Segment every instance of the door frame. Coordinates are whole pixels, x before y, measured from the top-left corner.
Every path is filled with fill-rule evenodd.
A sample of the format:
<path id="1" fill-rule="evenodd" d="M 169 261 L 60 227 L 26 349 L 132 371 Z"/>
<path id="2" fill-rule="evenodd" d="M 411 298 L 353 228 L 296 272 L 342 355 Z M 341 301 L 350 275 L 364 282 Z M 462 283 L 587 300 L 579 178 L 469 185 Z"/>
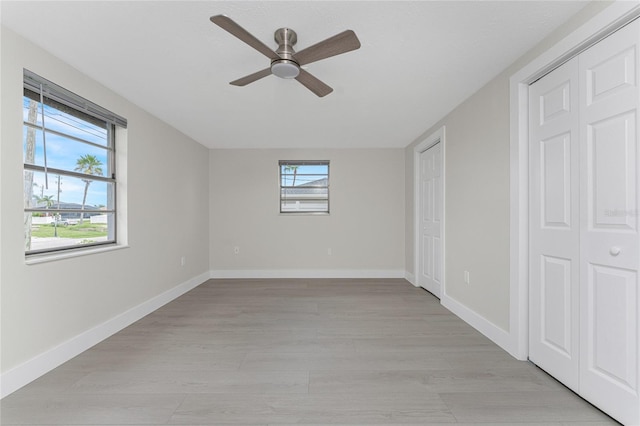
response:
<path id="1" fill-rule="evenodd" d="M 640 4 L 634 2 L 616 1 L 528 64 L 512 75 L 510 79 L 510 276 L 510 340 L 508 348 L 504 348 L 517 359 L 527 360 L 529 351 L 528 343 L 529 335 L 529 240 L 528 236 L 529 224 L 529 162 L 528 147 L 529 85 L 579 53 L 633 20 L 640 16 Z"/>
<path id="2" fill-rule="evenodd" d="M 445 125 L 435 131 L 414 147 L 413 154 L 413 158 L 414 204 L 414 286 L 419 287 L 420 243 L 421 238 L 420 223 L 420 208 L 422 195 L 420 189 L 420 155 L 432 147 L 439 143 L 441 144 L 441 175 L 442 195 L 440 216 L 441 218 L 441 257 L 440 266 L 442 275 L 441 280 L 440 294 L 436 295 L 440 299 L 445 293 L 445 222 L 445 202 L 446 198 L 445 191 L 446 168 L 445 163 L 446 156 L 445 131 Z"/>

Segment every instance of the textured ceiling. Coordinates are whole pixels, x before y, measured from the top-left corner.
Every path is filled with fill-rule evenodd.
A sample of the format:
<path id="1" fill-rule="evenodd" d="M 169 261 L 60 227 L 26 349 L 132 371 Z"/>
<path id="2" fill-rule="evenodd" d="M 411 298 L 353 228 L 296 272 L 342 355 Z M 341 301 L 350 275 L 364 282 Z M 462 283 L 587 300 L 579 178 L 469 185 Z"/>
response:
<path id="1" fill-rule="evenodd" d="M 566 1 L 328 1 L 249 2 L 245 1 L 51 1 L 5 1 L 0 2 L 2 23 L 206 146 L 213 148 L 329 148 L 404 147 L 583 7 L 588 2 Z M 209 16 L 225 13 L 274 50 L 273 32 L 280 27 L 290 27 L 298 33 L 297 51 L 349 28 L 355 31 L 363 46 L 358 50 L 307 65 L 305 69 L 335 89 L 333 93 L 319 99 L 295 80 L 282 80 L 272 75 L 245 87 L 230 86 L 228 82 L 267 67 L 270 60 L 210 22 Z"/>

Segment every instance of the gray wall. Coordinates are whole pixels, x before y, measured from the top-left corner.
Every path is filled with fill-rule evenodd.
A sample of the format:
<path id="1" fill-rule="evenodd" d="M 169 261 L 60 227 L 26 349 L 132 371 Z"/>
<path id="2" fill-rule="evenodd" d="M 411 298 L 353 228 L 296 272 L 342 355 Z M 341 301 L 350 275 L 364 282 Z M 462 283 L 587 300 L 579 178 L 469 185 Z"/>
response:
<path id="1" fill-rule="evenodd" d="M 323 276 L 353 274 L 365 276 L 404 276 L 404 153 L 403 149 L 319 150 L 210 150 L 210 210 L 211 214 L 210 263 L 214 276 L 250 276 L 258 271 L 275 276 L 295 274 L 294 270 L 304 270 Z M 278 160 L 330 160 L 330 215 L 283 215 L 279 213 Z M 240 254 L 234 254 L 233 250 L 236 246 L 240 248 Z M 330 247 L 333 255 L 327 255 Z"/>
<path id="2" fill-rule="evenodd" d="M 208 220 L 208 150 L 67 65 L 3 27 L 1 35 L 2 73 L 0 169 L 2 186 L 0 228 L 2 232 L 1 251 L 2 373 L 160 294 L 209 270 Z M 22 154 L 22 90 L 23 68 L 28 69 L 127 118 L 129 123 L 127 134 L 128 183 L 125 188 L 128 204 L 128 248 L 109 252 L 26 266 L 23 248 Z M 179 264 L 182 255 L 188 260 L 184 268 Z M 158 215 L 167 221 L 148 220 Z"/>

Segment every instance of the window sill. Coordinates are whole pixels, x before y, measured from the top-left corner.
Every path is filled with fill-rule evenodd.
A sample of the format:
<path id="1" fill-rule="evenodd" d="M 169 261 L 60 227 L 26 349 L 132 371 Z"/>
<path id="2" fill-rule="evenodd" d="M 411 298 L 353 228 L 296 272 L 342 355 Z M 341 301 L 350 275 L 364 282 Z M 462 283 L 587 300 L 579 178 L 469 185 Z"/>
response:
<path id="1" fill-rule="evenodd" d="M 328 216 L 331 214 L 328 212 L 295 212 L 291 211 L 293 212 L 280 212 L 279 215 L 282 216 L 297 216 L 302 215 L 321 216 Z"/>
<path id="2" fill-rule="evenodd" d="M 60 260 L 107 252 L 129 248 L 129 245 L 111 245 L 109 246 L 92 248 L 75 251 L 70 251 L 62 253 L 57 253 L 41 255 L 34 255 L 25 259 L 25 264 L 30 265 L 52 262 Z"/>

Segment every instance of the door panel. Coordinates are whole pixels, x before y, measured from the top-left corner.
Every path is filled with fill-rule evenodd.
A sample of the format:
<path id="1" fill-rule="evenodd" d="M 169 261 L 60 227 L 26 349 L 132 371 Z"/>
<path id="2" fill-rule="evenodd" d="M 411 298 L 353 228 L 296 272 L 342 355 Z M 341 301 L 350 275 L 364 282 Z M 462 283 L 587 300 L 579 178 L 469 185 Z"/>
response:
<path id="1" fill-rule="evenodd" d="M 636 201 L 636 169 L 635 164 L 636 152 L 636 128 L 635 111 L 613 115 L 595 123 L 587 124 L 587 159 L 586 170 L 588 186 L 586 195 L 589 214 L 588 223 L 592 229 L 614 229 L 631 231 L 635 233 L 637 217 L 626 212 L 635 211 Z"/>
<path id="2" fill-rule="evenodd" d="M 438 283 L 439 288 L 436 295 L 440 297 L 440 287 L 442 284 L 442 239 L 439 237 L 434 237 L 433 242 L 433 278 L 436 283 Z"/>
<path id="3" fill-rule="evenodd" d="M 441 144 L 437 143 L 420 154 L 420 191 L 421 197 L 420 212 L 421 240 L 419 257 L 420 263 L 418 282 L 421 286 L 440 298 L 442 275 L 442 242 L 441 238 L 442 226 L 442 157 Z"/>
<path id="4" fill-rule="evenodd" d="M 601 379 L 633 392 L 637 387 L 637 366 L 635 361 L 637 357 L 637 345 L 638 341 L 633 324 L 637 322 L 636 287 L 637 275 L 635 271 L 599 265 L 589 265 L 589 270 L 587 288 L 587 313 L 590 320 L 588 327 L 588 340 L 591 346 L 587 349 L 587 362 L 586 369 L 592 374 L 598 375 Z"/>
<path id="5" fill-rule="evenodd" d="M 636 62 L 635 58 L 636 52 L 634 47 L 629 47 L 590 67 L 586 72 L 586 105 L 589 106 L 596 102 L 600 101 L 607 97 L 616 95 L 619 91 L 623 91 L 627 88 L 633 88 L 636 84 Z"/>
<path id="6" fill-rule="evenodd" d="M 560 355 L 570 361 L 573 355 L 573 349 L 571 340 L 572 334 L 572 316 L 571 301 L 572 293 L 571 260 L 547 256 L 543 256 L 541 264 L 542 269 L 540 286 L 541 296 L 541 311 L 546 314 L 541 319 L 543 325 L 541 329 L 541 342 L 545 344 L 552 350 L 558 351 Z"/>
<path id="7" fill-rule="evenodd" d="M 542 228 L 560 228 L 571 229 L 571 223 L 571 160 L 570 133 L 568 132 L 540 142 L 541 167 L 540 172 L 542 181 L 540 194 L 542 223 Z"/>
<path id="8" fill-rule="evenodd" d="M 571 114 L 571 107 L 570 103 L 571 91 L 571 85 L 569 80 L 561 82 L 557 87 L 553 87 L 540 95 L 541 100 L 540 107 L 540 125 L 544 125 L 547 124 L 554 119 L 562 116 Z"/>
<path id="9" fill-rule="evenodd" d="M 579 265 L 578 152 L 577 148 L 579 128 L 577 89 L 578 75 L 578 64 L 575 58 L 530 86 L 530 194 L 531 198 L 530 219 L 530 360 L 556 377 L 572 389 L 577 390 L 578 382 L 579 313 L 578 308 Z"/>
<path id="10" fill-rule="evenodd" d="M 429 280 L 434 280 L 433 267 L 433 262 L 434 258 L 433 253 L 433 237 L 428 235 L 424 235 L 423 238 L 423 244 L 422 244 L 424 256 L 422 258 L 422 276 Z"/>
<path id="11" fill-rule="evenodd" d="M 640 403 L 638 383 L 638 334 L 640 330 L 638 319 L 639 296 L 638 287 L 638 271 L 640 260 L 640 236 L 638 232 L 638 204 L 639 164 L 637 128 L 640 92 L 638 85 L 638 48 L 640 44 L 640 22 L 636 20 L 580 55 L 581 101 L 580 117 L 581 137 L 585 142 L 580 156 L 581 172 L 581 280 L 585 287 L 581 293 L 580 394 L 624 424 L 640 424 Z"/>

